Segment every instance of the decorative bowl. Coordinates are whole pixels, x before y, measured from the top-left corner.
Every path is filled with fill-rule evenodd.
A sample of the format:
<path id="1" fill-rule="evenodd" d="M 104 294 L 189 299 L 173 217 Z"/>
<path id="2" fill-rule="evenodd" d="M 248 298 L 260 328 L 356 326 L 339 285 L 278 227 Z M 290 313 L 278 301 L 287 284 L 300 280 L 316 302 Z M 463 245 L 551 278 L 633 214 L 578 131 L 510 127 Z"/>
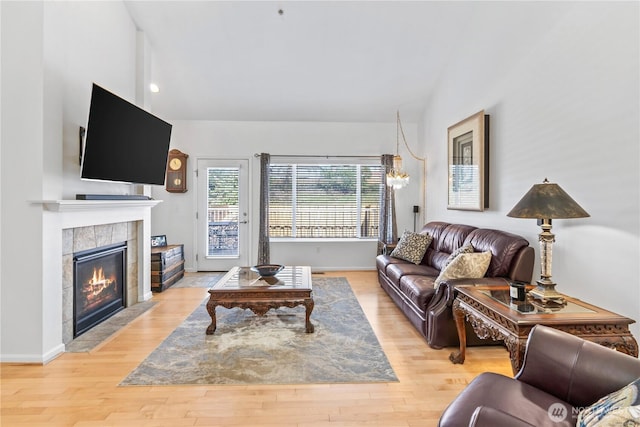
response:
<path id="1" fill-rule="evenodd" d="M 251 269 L 258 274 L 263 277 L 267 277 L 274 276 L 281 271 L 284 267 L 283 265 L 271 264 L 260 265 L 252 266 Z"/>

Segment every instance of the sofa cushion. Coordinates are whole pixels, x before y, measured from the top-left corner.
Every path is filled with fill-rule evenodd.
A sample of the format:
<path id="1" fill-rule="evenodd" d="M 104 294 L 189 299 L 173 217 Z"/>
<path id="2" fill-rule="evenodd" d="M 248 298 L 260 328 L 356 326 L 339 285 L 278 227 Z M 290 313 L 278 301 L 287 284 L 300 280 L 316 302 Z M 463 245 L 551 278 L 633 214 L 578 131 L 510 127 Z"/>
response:
<path id="1" fill-rule="evenodd" d="M 630 426 L 637 425 L 640 420 L 640 377 L 627 386 L 600 399 L 592 405 L 580 411 L 578 415 L 577 426 L 582 427 L 610 426 L 615 425 L 623 426 L 630 425 Z"/>
<path id="2" fill-rule="evenodd" d="M 436 286 L 443 281 L 451 279 L 467 278 L 472 279 L 484 277 L 490 264 L 492 255 L 490 251 L 487 252 L 463 253 L 457 256 L 439 275 L 434 282 L 434 286 Z"/>
<path id="3" fill-rule="evenodd" d="M 406 275 L 415 275 L 430 276 L 434 278 L 438 276 L 439 271 L 424 265 L 418 265 L 404 261 L 403 263 L 388 264 L 386 271 L 387 276 L 391 282 L 397 285 L 399 284 L 401 278 Z"/>
<path id="4" fill-rule="evenodd" d="M 434 246 L 440 239 L 441 234 L 452 224 L 446 222 L 438 221 L 431 221 L 423 226 L 419 233 L 424 234 L 428 234 L 433 237 L 434 241 Z"/>
<path id="5" fill-rule="evenodd" d="M 405 230 L 395 249 L 389 254 L 393 257 L 405 260 L 416 264 L 420 264 L 428 247 L 432 243 L 432 238 L 430 235 L 426 234 L 415 233 L 408 230 Z"/>
<path id="6" fill-rule="evenodd" d="M 508 276 L 514 256 L 523 248 L 529 246 L 529 242 L 525 239 L 514 234 L 498 230 L 486 229 L 474 229 L 467 237 L 464 244 L 471 244 L 477 252 L 482 252 L 491 251 L 493 256 L 489 267 L 487 271 L 487 277 L 501 277 Z"/>
<path id="7" fill-rule="evenodd" d="M 400 281 L 399 287 L 405 296 L 421 309 L 426 311 L 426 307 L 435 293 L 433 282 L 434 277 L 415 275 L 404 275 Z"/>
<path id="8" fill-rule="evenodd" d="M 392 264 L 407 263 L 408 262 L 397 258 L 390 257 L 392 256 L 382 254 L 376 257 L 376 266 L 377 270 L 385 274 L 388 266 Z"/>
<path id="9" fill-rule="evenodd" d="M 451 224 L 444 230 L 443 230 L 437 241 L 437 245 L 434 249 L 441 252 L 445 252 L 449 254 L 453 253 L 458 248 L 464 245 L 469 234 L 476 230 L 476 227 L 462 224 Z"/>

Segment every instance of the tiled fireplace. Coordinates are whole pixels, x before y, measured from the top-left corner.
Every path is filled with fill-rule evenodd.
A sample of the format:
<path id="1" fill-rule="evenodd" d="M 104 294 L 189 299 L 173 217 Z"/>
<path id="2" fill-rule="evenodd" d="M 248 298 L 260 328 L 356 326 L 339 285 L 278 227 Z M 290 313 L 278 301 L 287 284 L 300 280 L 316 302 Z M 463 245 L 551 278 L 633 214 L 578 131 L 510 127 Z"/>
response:
<path id="1" fill-rule="evenodd" d="M 95 326 L 121 308 L 133 305 L 138 302 L 138 275 L 137 268 L 138 238 L 137 221 L 63 229 L 63 251 L 62 255 L 63 269 L 63 278 L 62 282 L 63 292 L 62 304 L 63 322 L 63 343 L 68 344 L 76 336 Z M 97 251 L 115 249 L 124 246 L 123 260 L 124 264 L 118 267 L 116 261 L 107 257 L 109 264 L 107 273 L 96 271 L 95 280 L 92 272 L 78 272 L 77 263 L 78 257 L 81 261 L 87 257 L 91 258 Z M 92 301 L 79 302 L 82 291 L 78 290 L 77 286 L 88 286 L 87 280 L 94 282 L 101 281 L 105 284 L 105 294 L 101 297 L 104 301 L 97 301 L 98 296 L 94 305 Z M 115 278 L 111 277 L 119 272 L 114 270 L 121 270 L 126 287 L 121 290 L 121 295 L 117 295 Z M 91 308 L 95 308 L 99 311 L 103 311 L 105 319 L 101 319 L 99 313 L 95 316 L 90 313 Z M 79 283 L 74 288 L 74 275 Z M 87 279 L 87 274 L 93 276 Z M 123 304 L 117 308 L 118 303 Z"/>
<path id="2" fill-rule="evenodd" d="M 14 357 L 15 361 L 23 362 L 46 363 L 65 351 L 67 347 L 74 339 L 73 312 L 73 256 L 79 252 L 122 243 L 126 244 L 126 289 L 123 289 L 125 305 L 125 311 L 134 305 L 151 299 L 151 209 L 162 201 L 156 200 L 75 200 L 49 200 L 37 202 L 43 206 L 43 277 L 42 332 L 42 352 Z"/>
<path id="3" fill-rule="evenodd" d="M 73 311 L 74 338 L 103 322 L 126 307 L 126 283 L 127 243 L 123 242 L 112 245 L 103 246 L 95 249 L 74 253 Z"/>

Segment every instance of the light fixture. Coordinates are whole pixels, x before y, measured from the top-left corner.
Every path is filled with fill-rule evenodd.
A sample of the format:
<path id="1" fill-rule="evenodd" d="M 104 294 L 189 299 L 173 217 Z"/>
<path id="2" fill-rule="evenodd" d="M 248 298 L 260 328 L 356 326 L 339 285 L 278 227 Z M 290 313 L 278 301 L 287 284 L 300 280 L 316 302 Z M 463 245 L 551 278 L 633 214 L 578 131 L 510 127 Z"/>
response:
<path id="1" fill-rule="evenodd" d="M 536 218 L 543 231 L 539 235 L 541 263 L 541 278 L 537 282 L 537 287 L 530 291 L 530 295 L 546 304 L 551 303 L 563 304 L 566 302 L 563 296 L 555 290 L 556 283 L 551 280 L 552 260 L 552 245 L 556 237 L 551 233 L 552 219 L 564 219 L 589 217 L 590 215 L 580 206 L 557 184 L 551 183 L 545 178 L 542 184 L 535 184 L 506 216 L 518 218 Z"/>
<path id="2" fill-rule="evenodd" d="M 393 168 L 386 174 L 387 181 L 387 185 L 392 187 L 395 189 L 399 189 L 405 187 L 409 182 L 410 176 L 402 170 L 402 159 L 399 153 L 399 148 L 400 136 L 402 136 L 405 146 L 408 146 L 405 138 L 400 119 L 399 111 L 397 111 L 397 130 L 396 153 L 393 158 Z"/>
<path id="3" fill-rule="evenodd" d="M 150 83 L 149 86 L 149 90 L 153 93 L 158 93 L 160 90 L 158 85 L 154 83 Z"/>

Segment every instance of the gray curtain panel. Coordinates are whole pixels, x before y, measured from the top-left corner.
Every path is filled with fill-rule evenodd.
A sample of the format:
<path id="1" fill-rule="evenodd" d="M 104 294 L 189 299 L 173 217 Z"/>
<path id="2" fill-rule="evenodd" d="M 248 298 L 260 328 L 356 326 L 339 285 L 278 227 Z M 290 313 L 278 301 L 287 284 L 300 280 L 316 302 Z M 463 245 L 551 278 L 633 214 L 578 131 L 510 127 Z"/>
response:
<path id="1" fill-rule="evenodd" d="M 386 175 L 393 167 L 393 159 L 394 155 L 390 154 L 385 154 L 380 157 L 383 167 L 384 165 L 385 173 L 383 176 L 383 187 L 381 195 L 380 208 L 379 242 L 389 243 L 393 243 L 397 241 L 397 230 L 395 208 L 395 190 L 390 186 L 386 185 Z M 379 243 L 378 253 L 382 253 L 382 245 Z"/>
<path id="2" fill-rule="evenodd" d="M 270 258 L 269 223 L 269 176 L 270 154 L 266 153 L 260 153 L 260 163 L 261 167 L 260 172 L 260 213 L 259 236 L 258 249 L 257 264 L 270 264 Z"/>

